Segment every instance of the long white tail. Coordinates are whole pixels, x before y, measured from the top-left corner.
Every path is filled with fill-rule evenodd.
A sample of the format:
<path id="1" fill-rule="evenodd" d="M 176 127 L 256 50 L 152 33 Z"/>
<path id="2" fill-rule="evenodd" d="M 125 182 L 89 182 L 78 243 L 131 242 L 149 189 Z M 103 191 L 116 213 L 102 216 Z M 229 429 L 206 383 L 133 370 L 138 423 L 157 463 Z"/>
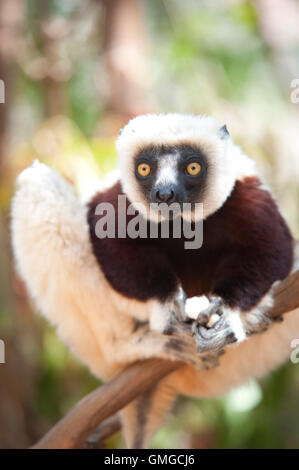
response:
<path id="1" fill-rule="evenodd" d="M 105 377 L 105 360 L 102 354 L 101 346 L 97 340 L 97 331 L 102 331 L 102 336 L 106 333 L 101 314 L 104 296 L 105 282 L 92 253 L 86 218 L 86 210 L 74 194 L 72 186 L 55 171 L 42 163 L 36 162 L 31 166 L 22 172 L 17 181 L 18 188 L 12 203 L 11 222 L 13 250 L 18 270 L 38 308 L 57 329 L 59 334 L 75 355 L 88 365 L 95 374 Z"/>

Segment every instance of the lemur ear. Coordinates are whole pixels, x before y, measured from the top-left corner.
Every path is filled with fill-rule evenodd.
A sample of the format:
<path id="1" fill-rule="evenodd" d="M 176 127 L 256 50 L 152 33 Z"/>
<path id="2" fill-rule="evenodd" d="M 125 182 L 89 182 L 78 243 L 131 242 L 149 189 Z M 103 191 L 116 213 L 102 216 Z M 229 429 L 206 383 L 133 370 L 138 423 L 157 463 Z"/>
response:
<path id="1" fill-rule="evenodd" d="M 122 135 L 122 134 L 124 130 L 124 128 L 121 128 L 119 131 L 119 136 Z M 133 129 L 129 130 L 133 133 L 135 133 L 135 130 Z"/>
<path id="2" fill-rule="evenodd" d="M 229 132 L 226 125 L 224 125 L 218 130 L 218 134 L 222 140 L 223 139 L 224 139 L 228 137 L 229 136 Z"/>

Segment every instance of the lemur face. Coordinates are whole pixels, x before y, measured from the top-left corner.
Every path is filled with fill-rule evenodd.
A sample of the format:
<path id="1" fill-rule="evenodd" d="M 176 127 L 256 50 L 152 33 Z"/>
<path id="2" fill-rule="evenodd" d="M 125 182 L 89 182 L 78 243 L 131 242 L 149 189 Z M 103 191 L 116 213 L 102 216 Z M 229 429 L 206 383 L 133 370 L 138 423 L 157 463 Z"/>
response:
<path id="1" fill-rule="evenodd" d="M 152 145 L 145 148 L 137 154 L 134 160 L 135 170 L 135 175 L 141 192 L 148 203 L 165 203 L 169 205 L 175 202 L 180 204 L 200 202 L 203 198 L 208 170 L 208 162 L 198 147 L 187 144 L 179 144 L 177 145 Z"/>
<path id="2" fill-rule="evenodd" d="M 242 178 L 246 175 L 257 174 L 253 162 L 234 143 L 227 131 L 226 126 L 222 126 L 214 118 L 201 115 L 163 114 L 149 114 L 134 118 L 125 126 L 117 140 L 117 145 L 120 179 L 123 191 L 131 202 L 147 217 L 151 218 L 149 207 L 152 203 L 165 203 L 169 205 L 175 202 L 180 203 L 202 203 L 204 212 L 196 214 L 191 208 L 191 215 L 194 221 L 199 217 L 206 218 L 218 210 L 224 203 L 231 193 L 237 179 Z"/>

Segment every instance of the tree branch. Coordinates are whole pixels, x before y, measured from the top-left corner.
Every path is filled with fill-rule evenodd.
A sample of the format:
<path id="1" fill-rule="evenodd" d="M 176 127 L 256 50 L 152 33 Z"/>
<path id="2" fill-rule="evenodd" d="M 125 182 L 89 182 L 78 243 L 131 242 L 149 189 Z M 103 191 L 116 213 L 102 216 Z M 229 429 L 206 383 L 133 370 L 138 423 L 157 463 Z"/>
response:
<path id="1" fill-rule="evenodd" d="M 100 449 L 105 448 L 104 441 L 111 436 L 117 432 L 121 430 L 121 422 L 120 415 L 116 414 L 107 419 L 96 428 L 95 430 L 81 446 L 80 448 L 87 449 Z"/>
<path id="2" fill-rule="evenodd" d="M 39 442 L 31 448 L 36 449 L 61 449 L 85 447 L 96 447 L 95 441 L 97 437 L 98 442 L 111 435 L 112 431 L 119 429 L 116 420 L 109 419 L 106 424 L 102 422 L 115 414 L 138 396 L 146 391 L 164 377 L 184 364 L 177 362 L 166 361 L 159 359 L 152 359 L 133 364 L 123 371 L 110 382 L 100 387 L 85 397 L 74 406 L 65 417 L 60 420 Z M 275 287 L 274 298 L 274 306 L 270 313 L 274 319 L 299 307 L 299 269 Z M 97 427 L 99 426 L 93 438 L 86 440 Z"/>
<path id="3" fill-rule="evenodd" d="M 99 424 L 109 417 L 113 415 L 148 389 L 162 378 L 182 365 L 181 363 L 168 361 L 164 361 L 157 359 L 152 359 L 147 361 L 135 363 L 123 371 L 114 379 L 110 382 L 100 387 L 86 396 L 75 405 L 66 416 L 59 421 L 33 448 L 38 449 L 61 449 L 76 448 L 80 447 Z"/>
<path id="4" fill-rule="evenodd" d="M 274 306 L 270 313 L 271 317 L 276 318 L 293 310 L 299 307 L 299 269 L 291 274 L 275 288 L 274 299 Z"/>

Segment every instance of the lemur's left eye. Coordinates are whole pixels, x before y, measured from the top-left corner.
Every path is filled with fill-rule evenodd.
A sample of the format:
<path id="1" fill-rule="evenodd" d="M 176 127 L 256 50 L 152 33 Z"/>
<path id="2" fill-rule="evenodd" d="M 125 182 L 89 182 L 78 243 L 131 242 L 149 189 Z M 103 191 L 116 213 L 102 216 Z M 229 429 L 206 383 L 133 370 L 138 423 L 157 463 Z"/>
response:
<path id="1" fill-rule="evenodd" d="M 146 163 L 140 163 L 137 168 L 138 174 L 144 177 L 145 177 L 149 175 L 151 171 L 151 166 Z"/>
<path id="2" fill-rule="evenodd" d="M 196 176 L 200 173 L 201 169 L 201 165 L 200 164 L 196 162 L 191 162 L 193 163 L 189 163 L 186 168 L 187 173 L 191 176 Z"/>

